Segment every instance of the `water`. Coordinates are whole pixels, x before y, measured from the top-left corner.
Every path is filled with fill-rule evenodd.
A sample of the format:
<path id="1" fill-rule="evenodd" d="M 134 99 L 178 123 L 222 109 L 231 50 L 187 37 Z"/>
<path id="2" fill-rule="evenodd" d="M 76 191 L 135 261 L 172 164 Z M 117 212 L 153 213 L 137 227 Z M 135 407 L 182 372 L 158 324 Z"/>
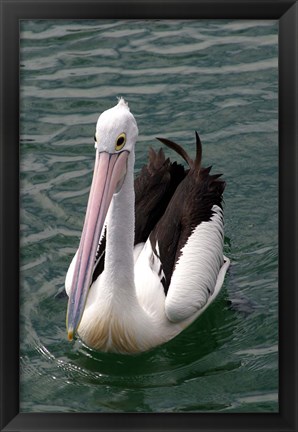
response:
<path id="1" fill-rule="evenodd" d="M 21 21 L 21 137 L 20 148 L 21 170 L 21 358 L 20 406 L 22 412 L 268 412 L 278 411 L 278 86 L 277 49 L 278 23 L 274 21 L 183 20 L 129 21 L 108 20 L 98 21 L 44 21 Z M 172 341 L 147 353 L 132 356 L 98 353 L 87 348 L 78 340 L 73 343 L 67 342 L 65 326 L 66 298 L 62 296 L 65 274 L 79 241 L 93 168 L 95 124 L 99 113 L 116 104 L 116 96 L 125 96 L 137 120 L 140 134 L 136 149 L 136 173 L 145 162 L 149 146 L 160 147 L 154 136 L 162 136 L 178 141 L 193 155 L 194 131 L 199 130 L 203 145 L 203 163 L 213 165 L 213 172 L 223 172 L 227 185 L 225 193 L 225 253 L 232 261 L 220 298 L 189 328 Z M 167 155 L 179 160 L 169 149 Z"/>

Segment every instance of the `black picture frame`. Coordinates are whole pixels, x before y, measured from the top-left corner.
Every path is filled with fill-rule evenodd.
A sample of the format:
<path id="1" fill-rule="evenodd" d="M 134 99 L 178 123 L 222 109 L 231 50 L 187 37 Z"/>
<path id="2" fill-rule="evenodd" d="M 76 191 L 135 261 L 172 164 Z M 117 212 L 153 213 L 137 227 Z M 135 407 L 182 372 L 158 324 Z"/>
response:
<path id="1" fill-rule="evenodd" d="M 119 431 L 186 431 L 190 430 L 209 431 L 297 431 L 298 381 L 297 350 L 298 346 L 297 293 L 297 218 L 298 214 L 297 181 L 298 89 L 298 3 L 291 0 L 225 0 L 135 1 L 64 0 L 58 1 L 0 0 L 1 12 L 1 146 L 0 164 L 1 186 L 0 274 L 1 278 L 0 297 L 1 317 L 1 392 L 0 425 L 1 431 L 64 431 L 68 430 Z M 19 413 L 19 213 L 19 21 L 23 19 L 83 19 L 124 18 L 168 19 L 172 18 L 211 19 L 279 19 L 279 413 L 233 414 L 192 414 L 87 414 L 83 413 L 69 414 L 41 414 Z"/>

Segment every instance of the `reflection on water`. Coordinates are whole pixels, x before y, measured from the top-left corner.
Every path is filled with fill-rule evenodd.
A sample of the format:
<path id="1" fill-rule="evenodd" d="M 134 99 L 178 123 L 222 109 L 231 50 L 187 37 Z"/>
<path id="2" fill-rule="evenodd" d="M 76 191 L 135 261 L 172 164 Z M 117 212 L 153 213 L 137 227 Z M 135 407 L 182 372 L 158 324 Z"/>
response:
<path id="1" fill-rule="evenodd" d="M 277 84 L 277 22 L 273 21 L 183 20 L 131 21 L 112 20 L 98 21 L 29 21 L 21 22 L 21 141 L 21 379 L 20 402 L 22 412 L 248 412 L 278 411 L 278 374 L 277 195 L 278 153 L 277 132 L 278 89 Z M 163 136 L 180 142 L 190 154 L 194 154 L 194 131 L 199 130 L 203 145 L 203 163 L 213 165 L 214 172 L 223 172 L 227 185 L 225 193 L 225 253 L 232 261 L 220 298 L 194 323 L 175 339 L 146 353 L 130 356 L 94 352 L 77 340 L 72 344 L 67 343 L 65 327 L 66 298 L 63 294 L 64 278 L 71 259 L 78 245 L 91 179 L 94 158 L 93 139 L 95 123 L 100 112 L 114 105 L 119 95 L 126 97 L 137 120 L 140 133 L 136 148 L 136 174 L 146 161 L 148 148 L 161 146 L 154 137 Z M 167 155 L 180 162 L 179 157 L 166 149 Z"/>

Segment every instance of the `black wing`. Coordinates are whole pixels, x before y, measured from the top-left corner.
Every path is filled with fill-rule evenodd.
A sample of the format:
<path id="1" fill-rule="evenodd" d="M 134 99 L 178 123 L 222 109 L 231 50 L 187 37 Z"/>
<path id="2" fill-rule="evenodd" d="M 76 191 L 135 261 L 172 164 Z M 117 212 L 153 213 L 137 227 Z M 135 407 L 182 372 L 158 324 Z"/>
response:
<path id="1" fill-rule="evenodd" d="M 146 241 L 150 233 L 165 211 L 179 183 L 184 179 L 186 174 L 183 166 L 175 162 L 171 163 L 169 159 L 166 159 L 162 148 L 157 152 L 150 148 L 149 153 L 149 161 L 147 165 L 143 167 L 139 175 L 135 180 L 135 244 Z"/>
<path id="2" fill-rule="evenodd" d="M 163 283 L 165 294 L 167 294 L 170 284 L 173 271 L 182 249 L 193 230 L 203 221 L 209 221 L 213 213 L 212 210 L 213 205 L 217 205 L 222 209 L 222 196 L 226 183 L 219 178 L 222 174 L 210 175 L 211 167 L 205 168 L 201 167 L 202 148 L 198 134 L 196 132 L 197 150 L 197 155 L 194 162 L 187 155 L 187 160 L 190 165 L 190 170 L 183 180 L 177 188 L 165 212 L 152 231 L 150 235 L 150 240 L 153 252 L 157 255 L 160 260 L 165 277 Z M 168 140 L 160 139 L 164 143 L 177 151 L 178 145 Z M 185 154 L 185 151 L 181 148 L 180 155 Z"/>

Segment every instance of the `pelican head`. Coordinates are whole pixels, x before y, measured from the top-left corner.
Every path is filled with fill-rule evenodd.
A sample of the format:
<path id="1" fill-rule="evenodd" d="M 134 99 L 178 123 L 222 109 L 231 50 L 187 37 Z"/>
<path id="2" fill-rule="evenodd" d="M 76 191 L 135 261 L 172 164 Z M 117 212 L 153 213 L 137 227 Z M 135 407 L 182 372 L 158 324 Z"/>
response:
<path id="1" fill-rule="evenodd" d="M 137 123 L 124 99 L 120 98 L 116 106 L 102 113 L 98 119 L 94 138 L 95 142 L 96 154 L 93 178 L 89 196 L 86 215 L 75 266 L 69 299 L 67 317 L 68 339 L 72 340 L 81 320 L 85 305 L 91 281 L 96 252 L 107 213 L 114 193 L 119 192 L 125 180 L 129 158 L 134 152 L 134 148 L 138 133 Z"/>
<path id="2" fill-rule="evenodd" d="M 136 121 L 124 99 L 120 97 L 118 104 L 114 107 L 105 111 L 99 116 L 96 127 L 95 137 L 95 146 L 99 153 L 106 152 L 110 154 L 118 154 L 123 151 L 131 152 L 134 148 L 135 143 L 138 135 L 138 130 Z"/>

